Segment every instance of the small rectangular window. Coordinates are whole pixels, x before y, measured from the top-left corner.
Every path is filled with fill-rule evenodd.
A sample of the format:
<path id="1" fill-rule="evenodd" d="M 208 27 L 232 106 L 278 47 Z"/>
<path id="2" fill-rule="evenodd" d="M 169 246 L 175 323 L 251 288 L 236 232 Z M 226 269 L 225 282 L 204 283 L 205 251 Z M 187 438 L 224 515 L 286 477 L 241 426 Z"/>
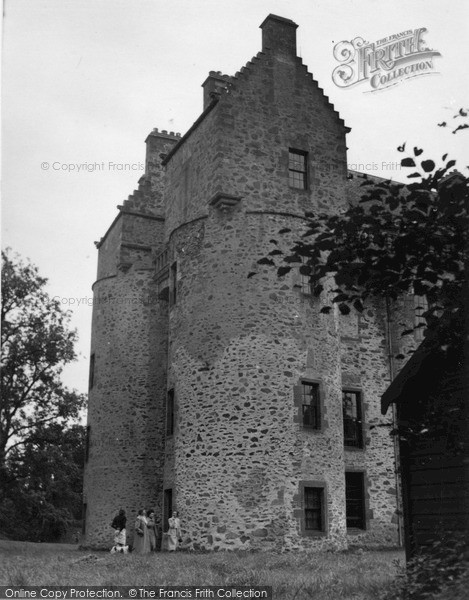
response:
<path id="1" fill-rule="evenodd" d="M 364 481 L 364 473 L 360 472 L 345 472 L 346 492 L 346 516 L 347 528 L 365 529 L 365 504 Z"/>
<path id="2" fill-rule="evenodd" d="M 414 321 L 414 332 L 415 338 L 417 342 L 422 342 L 425 336 L 425 332 L 427 325 L 426 318 L 422 315 L 429 309 L 428 302 L 426 296 L 422 296 L 414 295 L 414 308 L 415 312 Z"/>
<path id="3" fill-rule="evenodd" d="M 85 503 L 83 503 L 82 508 L 82 535 L 85 535 L 86 533 L 86 529 L 87 509 L 87 504 Z"/>
<path id="4" fill-rule="evenodd" d="M 307 152 L 291 149 L 289 151 L 289 185 L 294 188 L 301 189 L 307 189 Z"/>
<path id="5" fill-rule="evenodd" d="M 166 418 L 166 435 L 173 435 L 174 425 L 174 389 L 170 389 L 167 394 Z"/>
<path id="6" fill-rule="evenodd" d="M 91 425 L 87 425 L 86 429 L 85 448 L 85 462 L 88 462 L 89 458 L 90 438 Z"/>
<path id="7" fill-rule="evenodd" d="M 169 527 L 168 519 L 172 514 L 172 489 L 164 489 L 164 496 L 163 519 L 163 523 L 164 531 L 167 531 Z"/>
<path id="8" fill-rule="evenodd" d="M 362 414 L 362 405 L 360 392 L 343 390 L 342 395 L 343 411 L 344 445 L 350 447 L 363 448 Z"/>
<path id="9" fill-rule="evenodd" d="M 93 389 L 94 384 L 95 366 L 95 353 L 92 353 L 90 357 L 89 374 L 89 390 Z"/>
<path id="10" fill-rule="evenodd" d="M 176 304 L 177 298 L 177 263 L 175 262 L 171 265 L 170 274 L 170 293 L 171 303 L 172 305 Z"/>
<path id="11" fill-rule="evenodd" d="M 302 293 L 309 296 L 313 295 L 313 286 L 311 281 L 311 277 L 313 273 L 313 268 L 309 260 L 305 257 L 301 257 L 301 265 L 299 266 L 300 284 Z"/>
<path id="12" fill-rule="evenodd" d="M 324 502 L 324 488 L 308 487 L 304 487 L 304 523 L 305 531 L 324 531 L 324 520 L 323 516 Z"/>
<path id="13" fill-rule="evenodd" d="M 302 418 L 303 426 L 307 428 L 320 429 L 321 425 L 320 404 L 319 383 L 301 382 L 302 392 Z"/>

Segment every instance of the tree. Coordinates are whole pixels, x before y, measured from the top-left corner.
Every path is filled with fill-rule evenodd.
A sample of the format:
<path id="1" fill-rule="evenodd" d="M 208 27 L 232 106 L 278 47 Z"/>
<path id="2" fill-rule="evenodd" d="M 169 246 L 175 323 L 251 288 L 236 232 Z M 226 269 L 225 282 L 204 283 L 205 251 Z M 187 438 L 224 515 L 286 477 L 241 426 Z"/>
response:
<path id="1" fill-rule="evenodd" d="M 2 397 L 0 405 L 0 466 L 4 464 L 10 452 L 28 442 L 39 426 L 58 421 L 63 423 L 70 419 L 77 419 L 85 401 L 84 396 L 67 389 L 59 379 L 63 366 L 76 358 L 74 347 L 77 337 L 76 332 L 69 329 L 70 314 L 62 309 L 58 301 L 50 298 L 45 289 L 47 280 L 39 276 L 37 268 L 29 263 L 25 263 L 17 256 L 11 257 L 11 250 L 2 252 L 2 338 Z"/>
<path id="2" fill-rule="evenodd" d="M 408 177 L 412 182 L 407 184 L 364 178 L 362 197 L 358 204 L 350 206 L 340 215 L 306 213 L 307 231 L 289 250 L 283 251 L 277 246 L 269 253 L 269 257 L 281 257 L 285 264 L 278 267 L 277 274 L 282 277 L 301 262 L 300 272 L 310 278 L 313 293 L 318 296 L 323 292 L 325 278 L 332 277 L 334 281 L 334 295 L 332 300 L 343 314 L 348 314 L 352 307 L 361 312 L 366 301 L 373 297 L 385 297 L 392 300 L 405 293 L 413 293 L 427 298 L 430 308 L 424 313 L 430 330 L 436 326 L 442 314 L 463 309 L 467 296 L 467 271 L 469 259 L 469 179 L 460 173 L 449 173 L 456 161 L 442 157 L 443 166 L 437 167 L 433 160 L 421 158 L 423 149 L 414 147 L 411 153 L 401 160 L 401 166 L 412 170 Z M 258 264 L 275 264 L 271 258 L 262 258 Z M 397 149 L 404 154 L 406 143 Z M 321 310 L 328 313 L 331 306 L 325 306 Z M 466 116 L 465 111 L 460 112 L 460 116 Z M 468 126 L 462 125 L 455 132 Z"/>
<path id="3" fill-rule="evenodd" d="M 46 290 L 47 280 L 39 275 L 37 268 L 29 262 L 24 262 L 8 248 L 2 255 L 2 360 L 0 412 L 0 528 L 17 537 L 33 539 L 38 531 L 43 538 L 53 539 L 77 513 L 77 497 L 81 492 L 81 465 L 83 461 L 83 426 L 79 425 L 80 412 L 86 403 L 84 395 L 66 388 L 60 379 L 63 366 L 76 358 L 74 347 L 77 337 L 77 333 L 69 328 L 70 314 L 62 309 L 59 302 L 50 298 Z M 26 514 L 36 526 L 27 533 L 21 530 Z"/>
<path id="4" fill-rule="evenodd" d="M 3 534 L 18 540 L 41 541 L 56 541 L 63 537 L 69 527 L 78 523 L 81 517 L 83 477 L 83 464 L 85 437 L 85 427 L 77 424 L 64 428 L 61 424 L 53 423 L 37 428 L 21 448 L 16 447 L 8 457 L 7 481 L 1 482 L 3 491 L 0 497 L 0 529 Z"/>

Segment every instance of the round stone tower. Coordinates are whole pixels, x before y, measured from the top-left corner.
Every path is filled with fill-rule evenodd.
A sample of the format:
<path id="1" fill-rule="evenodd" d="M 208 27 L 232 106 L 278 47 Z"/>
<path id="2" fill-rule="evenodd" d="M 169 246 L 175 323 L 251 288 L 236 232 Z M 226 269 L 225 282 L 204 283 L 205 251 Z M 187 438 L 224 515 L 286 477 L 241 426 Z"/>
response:
<path id="1" fill-rule="evenodd" d="M 207 549 L 276 547 L 345 546 L 345 489 L 340 358 L 337 313 L 322 314 L 320 301 L 313 299 L 299 272 L 299 263 L 283 278 L 278 279 L 274 268 L 257 264 L 284 239 L 286 247 L 304 231 L 304 210 L 336 210 L 345 205 L 346 156 L 345 149 L 345 126 L 296 55 L 295 23 L 272 15 L 263 24 L 263 51 L 234 78 L 212 73 L 204 85 L 205 112 L 165 161 L 167 172 L 166 232 L 172 276 L 169 322 L 168 388 L 174 405 L 174 426 L 166 440 L 166 464 L 164 488 L 182 517 L 186 547 Z M 311 506 L 305 513 L 305 493 Z"/>
<path id="2" fill-rule="evenodd" d="M 156 130 L 147 139 L 146 173 L 139 182 L 139 189 L 125 201 L 109 230 L 97 245 L 99 252 L 97 281 L 93 285 L 94 294 L 90 367 L 89 397 L 84 495 L 84 544 L 93 547 L 109 547 L 112 541 L 110 522 L 118 509 L 125 508 L 130 526 L 139 508 L 154 508 L 158 517 L 161 513 L 167 356 L 167 302 L 158 298 L 154 276 L 155 259 L 163 249 L 164 212 L 163 208 L 161 159 L 178 140 L 177 136 Z M 134 528 L 128 526 L 130 542 Z"/>

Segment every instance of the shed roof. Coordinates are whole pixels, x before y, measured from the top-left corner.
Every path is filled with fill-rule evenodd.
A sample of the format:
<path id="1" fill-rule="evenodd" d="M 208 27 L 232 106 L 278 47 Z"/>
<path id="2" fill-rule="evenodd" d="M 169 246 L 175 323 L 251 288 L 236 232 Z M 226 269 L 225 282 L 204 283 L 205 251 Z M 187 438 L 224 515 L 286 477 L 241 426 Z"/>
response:
<path id="1" fill-rule="evenodd" d="M 466 329 L 465 316 L 463 310 L 459 309 L 453 312 L 449 312 L 442 316 L 437 326 L 430 332 L 395 378 L 381 397 L 381 413 L 385 414 L 390 404 L 400 402 L 404 397 L 408 397 L 406 391 L 419 384 L 419 380 L 425 379 L 425 387 L 427 387 L 441 375 L 449 361 L 456 359 L 462 364 L 466 362 L 463 353 Z"/>

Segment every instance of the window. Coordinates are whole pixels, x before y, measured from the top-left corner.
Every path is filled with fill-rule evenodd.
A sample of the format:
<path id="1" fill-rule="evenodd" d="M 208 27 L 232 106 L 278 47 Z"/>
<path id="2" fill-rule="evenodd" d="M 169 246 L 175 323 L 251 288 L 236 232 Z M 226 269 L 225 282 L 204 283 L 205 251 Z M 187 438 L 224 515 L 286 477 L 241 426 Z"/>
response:
<path id="1" fill-rule="evenodd" d="M 89 376 L 89 390 L 93 389 L 94 384 L 94 380 L 95 362 L 95 353 L 92 353 L 90 357 Z"/>
<path id="2" fill-rule="evenodd" d="M 327 507 L 327 485 L 324 481 L 316 480 L 301 480 L 299 484 L 298 496 L 294 496 L 294 502 L 298 501 L 298 508 L 294 510 L 294 516 L 298 518 L 299 522 L 301 535 L 314 537 L 317 536 L 324 536 L 328 530 Z"/>
<path id="3" fill-rule="evenodd" d="M 306 257 L 301 257 L 301 263 L 303 263 L 299 266 L 300 282 L 301 292 L 306 295 L 313 295 L 313 285 L 311 281 L 311 276 L 313 272 L 313 268 Z"/>
<path id="4" fill-rule="evenodd" d="M 321 424 L 320 405 L 319 383 L 301 382 L 302 396 L 302 422 L 304 427 L 314 429 L 320 429 Z"/>
<path id="5" fill-rule="evenodd" d="M 324 499 L 324 489 L 316 487 L 304 487 L 304 525 L 305 531 L 324 531 L 324 519 L 323 515 Z"/>
<path id="6" fill-rule="evenodd" d="M 175 262 L 171 265 L 170 274 L 170 293 L 171 303 L 172 305 L 176 304 L 177 296 L 177 263 Z"/>
<path id="7" fill-rule="evenodd" d="M 167 394 L 166 418 L 166 435 L 173 435 L 174 425 L 174 389 L 170 389 Z"/>
<path id="8" fill-rule="evenodd" d="M 289 171 L 289 185 L 294 188 L 301 189 L 307 189 L 307 152 L 291 149 L 289 151 L 289 163 L 288 167 Z"/>
<path id="9" fill-rule="evenodd" d="M 365 508 L 364 485 L 364 472 L 345 472 L 346 494 L 346 516 L 347 528 L 365 529 Z"/>
<path id="10" fill-rule="evenodd" d="M 89 456 L 90 440 L 90 436 L 91 426 L 89 425 L 87 425 L 86 430 L 85 449 L 85 462 L 88 462 Z"/>
<path id="11" fill-rule="evenodd" d="M 164 492 L 163 520 L 163 531 L 167 531 L 169 527 L 168 520 L 172 513 L 172 489 L 165 489 Z"/>
<path id="12" fill-rule="evenodd" d="M 87 509 L 87 504 L 85 503 L 83 503 L 82 508 L 82 535 L 85 535 L 86 533 L 86 529 Z"/>
<path id="13" fill-rule="evenodd" d="M 342 392 L 343 412 L 344 440 L 344 445 L 348 447 L 363 448 L 361 393 L 359 391 L 349 391 L 345 390 Z"/>
<path id="14" fill-rule="evenodd" d="M 414 321 L 414 333 L 416 341 L 419 342 L 423 341 L 424 337 L 424 333 L 427 326 L 426 318 L 422 316 L 429 309 L 428 302 L 426 296 L 420 296 L 414 295 L 414 308 L 415 312 Z"/>

